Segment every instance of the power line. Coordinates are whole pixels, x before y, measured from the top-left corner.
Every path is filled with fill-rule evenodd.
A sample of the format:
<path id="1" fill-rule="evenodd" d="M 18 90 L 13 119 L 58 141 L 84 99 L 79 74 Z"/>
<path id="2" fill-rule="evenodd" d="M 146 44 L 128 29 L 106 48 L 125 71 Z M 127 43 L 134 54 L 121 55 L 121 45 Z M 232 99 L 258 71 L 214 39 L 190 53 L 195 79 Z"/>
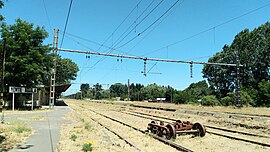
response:
<path id="1" fill-rule="evenodd" d="M 238 19 L 255 12 L 266 7 L 270 5 L 270 3 L 268 3 L 262 6 L 247 12 L 236 17 L 230 19 L 214 26 L 208 29 L 202 31 L 190 36 L 183 39 L 170 44 L 155 50 L 145 54 L 142 56 L 148 55 L 161 50 L 167 48 L 165 47 L 169 47 L 180 43 L 193 38 L 200 35 L 205 33 L 209 31 L 215 29 L 216 31 L 217 27 L 218 27 L 222 26 L 231 22 Z"/>
<path id="2" fill-rule="evenodd" d="M 72 5 L 73 1 L 74 0 L 71 0 L 70 3 L 67 16 L 66 20 L 63 34 L 60 47 L 61 49 L 65 35 L 66 30 L 69 18 Z"/>

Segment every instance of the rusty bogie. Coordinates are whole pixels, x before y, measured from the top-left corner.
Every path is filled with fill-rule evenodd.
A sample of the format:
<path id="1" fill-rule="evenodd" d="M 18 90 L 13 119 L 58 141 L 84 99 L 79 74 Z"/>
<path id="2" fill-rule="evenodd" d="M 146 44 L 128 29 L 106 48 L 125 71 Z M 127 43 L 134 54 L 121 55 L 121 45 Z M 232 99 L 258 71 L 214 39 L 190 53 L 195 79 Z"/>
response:
<path id="1" fill-rule="evenodd" d="M 148 128 L 147 129 L 152 133 L 162 137 L 164 134 L 167 139 L 176 138 L 176 135 L 179 134 L 194 134 L 202 137 L 204 136 L 206 132 L 205 128 L 202 124 L 198 123 L 193 124 L 188 121 L 184 121 L 178 120 L 176 122 L 170 123 L 169 123 L 165 125 L 163 121 L 159 122 L 155 121 L 150 121 L 152 122 L 148 124 Z"/>

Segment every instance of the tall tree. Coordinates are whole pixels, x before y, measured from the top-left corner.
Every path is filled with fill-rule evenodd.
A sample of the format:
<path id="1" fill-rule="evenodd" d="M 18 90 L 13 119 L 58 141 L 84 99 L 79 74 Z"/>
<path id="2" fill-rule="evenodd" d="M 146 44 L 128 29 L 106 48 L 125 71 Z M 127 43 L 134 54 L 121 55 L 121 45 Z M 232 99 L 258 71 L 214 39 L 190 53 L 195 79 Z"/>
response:
<path id="1" fill-rule="evenodd" d="M 127 97 L 128 88 L 127 85 L 125 85 L 120 83 L 116 83 L 110 86 L 110 91 L 112 95 L 112 96 L 117 97 L 121 97 L 123 98 Z"/>
<path id="2" fill-rule="evenodd" d="M 85 96 L 89 90 L 90 89 L 90 85 L 87 83 L 83 84 L 81 84 L 80 89 L 83 96 Z"/>
<path id="3" fill-rule="evenodd" d="M 263 81 L 269 82 L 270 78 L 270 23 L 268 22 L 251 31 L 250 32 L 247 28 L 236 35 L 231 45 L 225 45 L 222 50 L 209 59 L 209 62 L 235 63 L 237 54 L 238 54 L 240 62 L 244 67 L 240 67 L 241 71 L 240 78 L 241 86 L 246 89 L 249 94 L 254 94 L 254 96 L 260 95 L 251 90 L 259 90 L 259 83 Z M 217 66 L 205 65 L 203 71 L 204 76 L 208 81 L 211 87 L 215 89 L 217 97 L 221 98 L 226 96 L 228 92 L 233 92 L 236 87 L 236 67 Z M 258 105 L 260 100 L 258 97 L 257 99 Z M 270 99 L 267 100 L 270 102 Z"/>
<path id="4" fill-rule="evenodd" d="M 43 44 L 44 39 L 48 36 L 48 34 L 43 27 L 34 27 L 34 24 L 23 21 L 21 19 L 17 19 L 15 25 L 8 25 L 4 23 L 2 25 L 1 34 L 2 40 L 0 40 L 0 44 L 3 45 L 3 39 L 6 39 L 6 58 L 5 83 L 16 86 L 21 85 L 33 86 L 39 84 L 44 84 L 48 82 L 48 78 L 51 70 L 52 64 L 52 56 L 48 54 L 50 49 L 48 45 Z M 1 50 L 1 57 L 3 53 Z"/>

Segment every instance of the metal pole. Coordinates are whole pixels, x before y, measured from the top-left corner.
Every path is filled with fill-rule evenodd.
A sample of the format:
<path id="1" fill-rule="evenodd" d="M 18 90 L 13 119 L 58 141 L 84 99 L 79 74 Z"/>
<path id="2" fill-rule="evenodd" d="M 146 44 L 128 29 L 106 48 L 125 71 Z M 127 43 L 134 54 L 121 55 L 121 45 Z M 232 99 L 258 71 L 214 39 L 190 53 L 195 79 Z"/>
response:
<path id="1" fill-rule="evenodd" d="M 15 105 L 15 93 L 13 93 L 12 104 L 12 111 L 14 111 Z"/>

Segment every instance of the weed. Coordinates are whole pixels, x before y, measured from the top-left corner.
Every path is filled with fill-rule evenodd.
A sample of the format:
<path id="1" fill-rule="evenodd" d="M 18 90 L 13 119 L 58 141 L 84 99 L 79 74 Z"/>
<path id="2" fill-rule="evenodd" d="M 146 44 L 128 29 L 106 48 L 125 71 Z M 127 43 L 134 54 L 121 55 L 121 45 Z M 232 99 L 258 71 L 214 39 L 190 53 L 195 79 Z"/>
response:
<path id="1" fill-rule="evenodd" d="M 88 123 L 86 123 L 84 127 L 85 129 L 89 130 L 91 127 L 92 126 Z"/>
<path id="2" fill-rule="evenodd" d="M 171 140 L 173 142 L 175 142 L 176 138 L 177 137 L 171 137 L 170 141 Z"/>
<path id="3" fill-rule="evenodd" d="M 75 134 L 72 134 L 70 137 L 70 138 L 72 141 L 76 141 L 77 137 Z"/>
<path id="4" fill-rule="evenodd" d="M 84 122 L 84 118 L 81 118 L 81 121 Z"/>
<path id="5" fill-rule="evenodd" d="M 82 146 L 82 150 L 85 152 L 92 151 L 93 149 L 93 147 L 92 147 L 94 144 L 94 142 L 92 141 L 88 142 L 85 142 Z"/>

